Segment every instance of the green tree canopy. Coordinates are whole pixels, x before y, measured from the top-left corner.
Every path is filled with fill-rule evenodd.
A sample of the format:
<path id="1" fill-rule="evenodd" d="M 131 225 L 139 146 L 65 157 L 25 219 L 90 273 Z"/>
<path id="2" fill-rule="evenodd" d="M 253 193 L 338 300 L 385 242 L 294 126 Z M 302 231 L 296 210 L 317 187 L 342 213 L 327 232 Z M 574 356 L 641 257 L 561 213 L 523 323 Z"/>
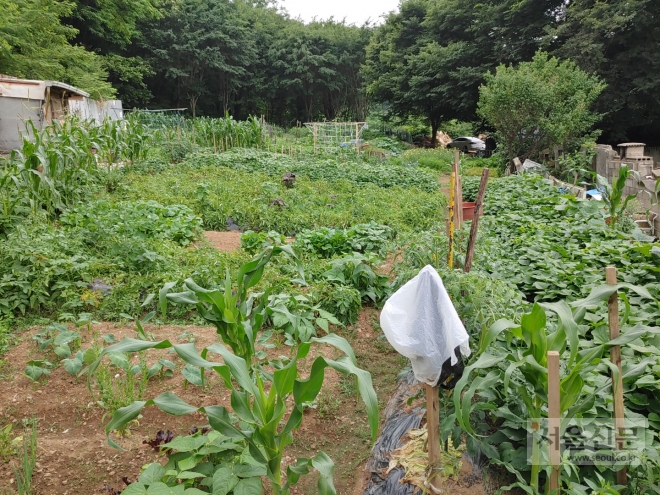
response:
<path id="1" fill-rule="evenodd" d="M 502 0 L 498 1 L 466 0 L 408 0 L 401 3 L 400 12 L 391 14 L 383 26 L 377 29 L 367 50 L 367 61 L 363 69 L 369 94 L 377 102 L 386 103 L 392 116 L 426 116 L 432 128 L 432 135 L 434 142 L 439 123 L 451 119 L 472 120 L 475 115 L 479 87 L 486 72 L 499 64 L 531 59 L 540 44 L 545 28 L 554 22 L 554 14 L 562 0 Z"/>
<path id="2" fill-rule="evenodd" d="M 592 110 L 593 104 L 606 86 L 598 78 L 583 71 L 570 61 L 562 61 L 543 52 L 538 52 L 531 62 L 520 63 L 517 67 L 500 65 L 494 74 L 490 72 L 485 76 L 485 84 L 481 86 L 478 107 L 478 113 L 496 129 L 498 141 L 504 146 L 508 157 L 535 158 L 544 150 L 556 147 L 567 149 L 578 147 L 585 136 L 590 135 L 594 124 L 602 117 Z"/>
<path id="3" fill-rule="evenodd" d="M 602 126 L 608 139 L 619 141 L 657 135 L 660 122 L 660 80 L 657 76 L 660 71 L 660 3 L 656 0 L 570 0 L 560 12 L 561 21 L 554 29 L 550 29 L 546 41 L 546 46 L 559 56 L 573 60 L 584 70 L 598 75 L 609 84 L 597 102 L 597 109 L 604 114 Z"/>
<path id="4" fill-rule="evenodd" d="M 95 98 L 111 98 L 115 91 L 107 81 L 107 73 L 100 57 L 80 46 L 71 45 L 69 40 L 76 35 L 76 29 L 61 24 L 60 19 L 70 14 L 73 8 L 72 4 L 55 0 L 0 0 L 0 72 L 14 76 L 36 79 L 58 80 L 75 86 L 88 92 Z"/>

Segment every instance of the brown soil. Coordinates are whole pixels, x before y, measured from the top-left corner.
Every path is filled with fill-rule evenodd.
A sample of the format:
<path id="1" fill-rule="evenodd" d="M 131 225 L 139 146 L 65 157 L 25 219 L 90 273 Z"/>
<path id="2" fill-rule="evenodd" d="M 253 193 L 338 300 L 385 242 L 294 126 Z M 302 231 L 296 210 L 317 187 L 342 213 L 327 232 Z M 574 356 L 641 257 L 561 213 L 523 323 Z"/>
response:
<path id="1" fill-rule="evenodd" d="M 449 174 L 442 174 L 441 176 L 440 174 L 438 181 L 440 185 L 440 189 L 443 194 L 448 197 L 450 192 L 451 179 L 451 175 Z"/>
<path id="2" fill-rule="evenodd" d="M 11 422 L 17 435 L 21 432 L 21 420 L 35 417 L 38 422 L 38 462 L 33 482 L 34 495 L 107 495 L 104 485 L 123 490 L 122 476 L 135 482 L 142 466 L 160 458 L 142 441 L 154 438 L 159 429 L 171 430 L 177 435 L 187 435 L 191 427 L 206 425 L 206 419 L 201 413 L 176 418 L 161 412 L 154 407 L 146 408 L 137 423 L 132 424 L 126 438 L 113 437 L 126 451 L 117 451 L 107 445 L 103 427 L 110 420 L 106 410 L 97 405 L 98 395 L 94 382 L 90 394 L 85 376 L 74 378 L 60 366 L 54 369 L 49 377 L 34 383 L 22 373 L 28 360 L 42 358 L 58 362 L 53 354 L 40 352 L 31 337 L 38 329 L 23 332 L 18 344 L 0 360 L 0 428 Z M 286 454 L 285 462 L 301 457 L 312 457 L 319 451 L 325 451 L 335 462 L 335 485 L 339 495 L 361 495 L 368 481 L 363 462 L 369 457 L 372 444 L 365 411 L 353 383 L 329 369 L 315 408 L 307 411 L 302 428 L 294 434 L 294 442 Z M 406 360 L 396 353 L 384 338 L 379 326 L 379 310 L 367 308 L 360 313 L 357 324 L 334 330 L 349 340 L 355 352 L 359 366 L 371 372 L 381 409 L 396 386 L 396 375 L 406 364 Z M 180 372 L 183 362 L 165 351 L 148 351 L 150 363 L 161 357 L 173 360 L 178 369 L 172 378 L 152 378 L 144 395 L 145 400 L 170 390 L 188 403 L 199 406 L 215 404 L 229 406 L 229 393 L 219 380 L 210 378 L 207 388 L 185 385 Z M 157 340 L 168 339 L 174 343 L 184 333 L 194 334 L 196 348 L 200 349 L 217 341 L 215 329 L 206 327 L 145 325 L 145 330 Z M 91 332 L 83 330 L 83 349 L 102 335 L 113 334 L 117 340 L 135 335 L 132 326 L 107 323 L 94 324 Z M 16 486 L 10 463 L 0 463 L 0 490 Z M 316 477 L 312 474 L 304 478 L 291 492 L 299 495 L 316 493 Z M 320 353 L 336 358 L 334 349 L 314 347 L 301 366 L 303 375 Z M 267 351 L 270 357 L 287 354 L 290 348 L 282 346 Z"/>
<path id="3" fill-rule="evenodd" d="M 241 233 L 237 231 L 228 231 L 224 232 L 214 231 L 205 231 L 204 234 L 205 238 L 212 247 L 220 251 L 227 252 L 232 252 L 238 249 L 241 244 Z"/>

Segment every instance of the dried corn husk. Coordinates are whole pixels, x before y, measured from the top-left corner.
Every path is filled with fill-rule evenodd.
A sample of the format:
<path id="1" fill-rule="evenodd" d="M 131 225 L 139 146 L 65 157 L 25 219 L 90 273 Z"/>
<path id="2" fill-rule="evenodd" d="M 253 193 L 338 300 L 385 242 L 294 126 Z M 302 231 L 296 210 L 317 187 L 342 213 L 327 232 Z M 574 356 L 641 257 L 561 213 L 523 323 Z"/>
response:
<path id="1" fill-rule="evenodd" d="M 399 466 L 405 470 L 405 474 L 400 483 L 408 483 L 418 488 L 415 493 L 429 493 L 428 480 L 430 471 L 428 463 L 427 436 L 427 428 L 410 430 L 407 435 L 410 440 L 400 448 L 392 452 L 387 473 Z M 441 470 L 436 475 L 441 476 L 444 481 L 460 473 L 463 447 L 455 450 L 450 438 L 448 442 L 449 447 L 448 452 L 442 451 L 440 462 Z"/>

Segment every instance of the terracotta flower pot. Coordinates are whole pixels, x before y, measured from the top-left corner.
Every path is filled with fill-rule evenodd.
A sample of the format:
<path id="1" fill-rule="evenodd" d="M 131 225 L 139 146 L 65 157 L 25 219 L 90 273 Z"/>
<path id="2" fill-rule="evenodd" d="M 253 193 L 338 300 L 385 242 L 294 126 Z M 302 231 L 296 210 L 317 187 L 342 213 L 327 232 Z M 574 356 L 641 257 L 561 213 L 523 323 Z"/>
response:
<path id="1" fill-rule="evenodd" d="M 463 202 L 462 206 L 463 216 L 463 220 L 467 221 L 468 220 L 473 220 L 474 216 L 475 204 L 477 203 L 473 202 Z"/>

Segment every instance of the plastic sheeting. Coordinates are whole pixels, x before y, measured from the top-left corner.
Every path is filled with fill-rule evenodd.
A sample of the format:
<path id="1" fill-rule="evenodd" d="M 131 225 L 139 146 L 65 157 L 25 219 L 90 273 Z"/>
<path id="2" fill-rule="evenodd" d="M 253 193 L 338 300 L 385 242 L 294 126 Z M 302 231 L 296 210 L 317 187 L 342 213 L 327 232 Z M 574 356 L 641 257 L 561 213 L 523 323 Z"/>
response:
<path id="1" fill-rule="evenodd" d="M 460 361 L 454 349 L 460 349 L 461 355 L 470 356 L 469 337 L 437 272 L 432 266 L 425 266 L 418 275 L 402 287 L 388 299 L 381 314 L 381 326 L 390 344 L 401 354 L 410 359 L 416 379 L 421 382 L 434 386 L 438 383 L 444 363 L 449 360 L 452 367 Z"/>
<path id="2" fill-rule="evenodd" d="M 377 440 L 365 469 L 371 473 L 369 485 L 363 495 L 412 495 L 416 489 L 413 485 L 406 483 L 399 483 L 405 474 L 402 468 L 393 469 L 389 474 L 385 474 L 389 465 L 391 451 L 403 446 L 402 438 L 406 435 L 409 430 L 419 428 L 425 412 L 424 408 L 416 408 L 412 411 L 407 405 L 407 400 L 420 389 L 412 371 L 400 381 L 394 394 L 390 399 L 384 412 L 385 420 L 381 433 Z"/>

